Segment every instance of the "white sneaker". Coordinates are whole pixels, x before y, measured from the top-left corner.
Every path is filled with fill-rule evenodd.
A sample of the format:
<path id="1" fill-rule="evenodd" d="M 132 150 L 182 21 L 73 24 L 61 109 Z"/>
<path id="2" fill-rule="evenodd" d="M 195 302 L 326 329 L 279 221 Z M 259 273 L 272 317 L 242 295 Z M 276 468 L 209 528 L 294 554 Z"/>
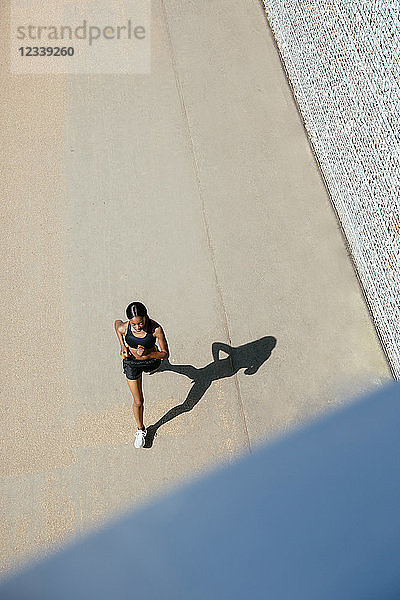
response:
<path id="1" fill-rule="evenodd" d="M 145 442 L 145 438 L 147 433 L 147 429 L 145 427 L 145 431 L 141 430 L 138 429 L 135 435 L 136 436 L 135 439 L 134 444 L 135 448 L 140 448 L 144 446 Z"/>

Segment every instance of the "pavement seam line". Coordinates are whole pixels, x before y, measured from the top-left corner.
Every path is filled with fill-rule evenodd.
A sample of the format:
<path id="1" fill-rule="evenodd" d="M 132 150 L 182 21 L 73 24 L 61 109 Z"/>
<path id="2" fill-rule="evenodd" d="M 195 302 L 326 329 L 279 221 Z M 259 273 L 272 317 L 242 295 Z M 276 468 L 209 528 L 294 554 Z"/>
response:
<path id="1" fill-rule="evenodd" d="M 170 50 L 172 66 L 177 90 L 182 112 L 189 141 L 197 187 L 200 199 L 203 224 L 206 235 L 207 243 L 211 259 L 212 268 L 219 300 L 222 312 L 223 327 L 230 346 L 232 346 L 232 344 L 227 315 L 224 303 L 223 296 L 217 273 L 215 253 L 212 245 L 210 228 L 208 223 L 206 207 L 200 179 L 198 164 L 196 158 L 193 139 L 191 134 L 189 121 L 182 90 L 179 79 L 172 40 L 168 20 L 167 12 L 165 7 L 164 0 L 160 0 L 163 9 L 165 26 Z M 239 407 L 244 425 L 244 429 L 249 452 L 252 453 L 248 428 L 240 387 L 237 374 L 233 374 L 237 394 Z M 229 359 L 232 363 L 230 356 Z"/>

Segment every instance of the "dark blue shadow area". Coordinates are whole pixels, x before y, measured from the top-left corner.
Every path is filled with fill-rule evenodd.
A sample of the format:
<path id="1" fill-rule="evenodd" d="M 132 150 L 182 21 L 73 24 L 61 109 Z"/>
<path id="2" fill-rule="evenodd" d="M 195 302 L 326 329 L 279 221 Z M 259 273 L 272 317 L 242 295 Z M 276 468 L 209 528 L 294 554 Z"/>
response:
<path id="1" fill-rule="evenodd" d="M 138 595 L 148 599 L 192 600 L 262 598 L 277 600 L 392 600 L 400 598 L 400 442 L 400 383 L 393 384 L 349 405 L 275 443 L 261 448 L 228 467 L 219 468 L 204 478 L 170 494 L 147 507 L 126 516 L 1 584 L 0 598 L 10 600 L 82 600 L 87 598 L 129 600 Z"/>

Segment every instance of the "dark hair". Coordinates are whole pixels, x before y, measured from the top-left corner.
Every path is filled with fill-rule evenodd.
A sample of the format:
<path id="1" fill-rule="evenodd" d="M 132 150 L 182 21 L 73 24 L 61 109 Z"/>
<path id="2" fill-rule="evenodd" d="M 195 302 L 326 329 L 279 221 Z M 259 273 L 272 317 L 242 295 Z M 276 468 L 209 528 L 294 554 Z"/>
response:
<path id="1" fill-rule="evenodd" d="M 146 317 L 148 316 L 146 307 L 140 302 L 131 302 L 126 309 L 126 315 L 128 319 L 131 319 L 137 316 Z"/>

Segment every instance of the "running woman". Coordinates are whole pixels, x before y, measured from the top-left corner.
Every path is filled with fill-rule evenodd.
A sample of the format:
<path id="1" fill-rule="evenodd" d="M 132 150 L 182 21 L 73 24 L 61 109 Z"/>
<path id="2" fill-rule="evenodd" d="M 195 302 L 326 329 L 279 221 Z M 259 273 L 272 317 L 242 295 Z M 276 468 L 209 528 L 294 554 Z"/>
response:
<path id="1" fill-rule="evenodd" d="M 139 449 L 144 446 L 147 431 L 143 423 L 144 401 L 142 386 L 142 372 L 153 374 L 159 367 L 162 359 L 169 357 L 168 345 L 162 327 L 155 321 L 149 318 L 146 307 L 140 302 L 131 302 L 126 309 L 127 321 L 116 320 L 114 324 L 121 348 L 120 355 L 123 360 L 123 370 L 133 397 L 133 411 L 137 426 L 136 436 L 134 446 Z"/>

